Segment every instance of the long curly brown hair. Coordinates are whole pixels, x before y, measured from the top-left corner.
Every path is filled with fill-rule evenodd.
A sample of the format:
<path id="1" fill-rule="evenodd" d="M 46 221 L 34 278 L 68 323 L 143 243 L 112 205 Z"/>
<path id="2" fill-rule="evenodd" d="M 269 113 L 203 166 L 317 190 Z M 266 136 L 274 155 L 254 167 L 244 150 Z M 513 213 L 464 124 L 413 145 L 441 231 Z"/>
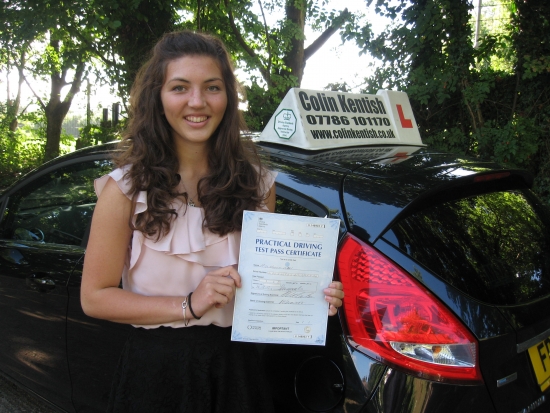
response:
<path id="1" fill-rule="evenodd" d="M 138 73 L 131 90 L 129 122 L 119 147 L 122 151 L 114 159 L 116 166 L 131 165 L 126 175 L 131 183 L 130 193 L 136 198 L 138 191 L 147 191 L 147 210 L 137 215 L 132 227 L 149 236 L 156 236 L 157 240 L 168 232 L 172 221 L 178 214 L 171 204 L 176 197 L 182 196 L 187 200 L 187 193 L 177 193 L 178 179 L 177 174 L 179 167 L 171 128 L 163 113 L 160 92 L 165 80 L 166 69 L 169 63 L 184 56 L 207 56 L 213 58 L 220 66 L 227 95 L 227 107 L 221 123 L 208 141 L 209 148 L 208 163 L 209 173 L 198 182 L 198 199 L 205 212 L 204 226 L 214 233 L 221 235 L 241 229 L 243 210 L 254 210 L 264 201 L 261 188 L 263 170 L 254 145 L 250 140 L 241 137 L 241 132 L 247 128 L 239 110 L 238 85 L 230 58 L 221 40 L 211 35 L 189 31 L 183 31 L 165 34 L 152 50 L 151 56 Z"/>

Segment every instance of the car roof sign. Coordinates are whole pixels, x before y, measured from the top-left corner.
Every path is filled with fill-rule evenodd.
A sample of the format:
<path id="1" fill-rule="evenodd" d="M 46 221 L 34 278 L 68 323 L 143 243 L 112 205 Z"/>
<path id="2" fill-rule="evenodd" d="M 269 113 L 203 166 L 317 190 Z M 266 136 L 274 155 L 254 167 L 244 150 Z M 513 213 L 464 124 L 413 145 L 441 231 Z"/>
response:
<path id="1" fill-rule="evenodd" d="M 316 150 L 354 146 L 391 144 L 423 146 L 418 129 L 407 94 L 403 92 L 384 90 L 379 90 L 376 95 L 312 90 L 292 88 L 284 98 L 259 137 L 259 141 L 275 143 L 297 147 L 308 150 Z"/>

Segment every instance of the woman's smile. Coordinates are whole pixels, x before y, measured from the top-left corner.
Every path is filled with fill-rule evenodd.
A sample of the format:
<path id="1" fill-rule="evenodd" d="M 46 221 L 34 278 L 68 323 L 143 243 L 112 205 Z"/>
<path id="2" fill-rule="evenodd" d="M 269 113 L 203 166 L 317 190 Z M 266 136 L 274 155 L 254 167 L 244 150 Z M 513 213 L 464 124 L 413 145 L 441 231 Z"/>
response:
<path id="1" fill-rule="evenodd" d="M 201 117 L 191 116 L 189 116 L 185 118 L 190 122 L 194 123 L 198 123 L 206 121 L 209 118 L 205 116 Z"/>

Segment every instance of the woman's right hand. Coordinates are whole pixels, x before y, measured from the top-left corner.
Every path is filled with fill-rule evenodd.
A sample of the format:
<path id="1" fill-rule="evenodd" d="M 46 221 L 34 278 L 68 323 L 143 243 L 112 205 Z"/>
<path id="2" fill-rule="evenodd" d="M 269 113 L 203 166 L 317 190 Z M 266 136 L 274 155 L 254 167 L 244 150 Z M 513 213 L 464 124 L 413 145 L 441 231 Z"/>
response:
<path id="1" fill-rule="evenodd" d="M 193 311 L 197 317 L 202 317 L 207 311 L 213 307 L 218 308 L 222 308 L 233 300 L 237 288 L 241 288 L 241 278 L 236 269 L 232 266 L 226 266 L 210 272 L 203 278 L 192 295 L 192 307 Z"/>

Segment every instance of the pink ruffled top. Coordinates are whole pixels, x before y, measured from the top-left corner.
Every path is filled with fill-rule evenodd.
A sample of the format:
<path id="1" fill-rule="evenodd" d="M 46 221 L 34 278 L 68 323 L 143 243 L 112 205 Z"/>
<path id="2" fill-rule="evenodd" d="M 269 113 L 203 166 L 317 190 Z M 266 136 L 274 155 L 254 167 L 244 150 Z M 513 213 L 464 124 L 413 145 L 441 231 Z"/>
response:
<path id="1" fill-rule="evenodd" d="M 199 283 L 208 272 L 226 266 L 238 264 L 240 244 L 240 232 L 233 232 L 223 236 L 212 233 L 202 225 L 205 211 L 201 208 L 187 205 L 181 200 L 175 199 L 172 205 L 179 215 L 173 220 L 169 233 L 158 241 L 144 236 L 139 230 L 134 232 L 122 276 L 123 289 L 147 296 L 185 296 L 196 289 Z M 192 319 L 188 326 L 213 324 L 222 327 L 232 326 L 233 302 L 221 308 L 212 308 L 198 320 Z M 121 191 L 129 197 L 130 181 L 124 178 L 127 168 L 119 168 L 95 181 L 95 190 L 98 197 L 110 177 L 114 179 Z M 134 217 L 147 209 L 147 191 L 141 191 L 138 195 Z M 262 190 L 264 194 L 271 188 L 276 176 L 275 172 L 266 172 Z M 156 328 L 161 326 L 184 327 L 183 321 L 154 325 L 137 325 L 135 327 Z M 263 203 L 258 210 L 269 212 Z"/>

